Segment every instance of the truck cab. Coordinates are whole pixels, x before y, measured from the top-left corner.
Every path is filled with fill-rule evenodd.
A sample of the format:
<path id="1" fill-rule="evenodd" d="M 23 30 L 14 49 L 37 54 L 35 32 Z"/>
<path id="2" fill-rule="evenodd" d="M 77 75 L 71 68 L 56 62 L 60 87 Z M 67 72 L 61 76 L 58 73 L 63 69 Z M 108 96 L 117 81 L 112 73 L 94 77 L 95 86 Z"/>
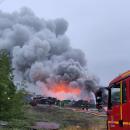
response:
<path id="1" fill-rule="evenodd" d="M 116 78 L 110 82 L 108 89 L 108 103 L 107 120 L 107 129 L 110 130 L 130 130 L 130 70 L 120 75 Z"/>

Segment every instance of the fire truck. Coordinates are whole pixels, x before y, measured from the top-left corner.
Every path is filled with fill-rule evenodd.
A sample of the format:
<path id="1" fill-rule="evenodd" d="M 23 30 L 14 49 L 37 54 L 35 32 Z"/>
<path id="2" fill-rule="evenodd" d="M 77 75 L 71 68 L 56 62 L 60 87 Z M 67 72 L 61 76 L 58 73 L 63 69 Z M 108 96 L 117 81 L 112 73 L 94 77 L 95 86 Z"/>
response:
<path id="1" fill-rule="evenodd" d="M 108 103 L 107 120 L 107 129 L 110 130 L 130 130 L 130 70 L 120 75 L 116 78 L 110 82 L 108 89 L 107 87 L 108 93 Z"/>
<path id="2" fill-rule="evenodd" d="M 108 103 L 107 116 L 107 130 L 130 130 L 130 70 L 120 75 L 111 81 L 108 87 L 104 88 L 106 90 L 108 90 Z M 99 105 L 100 105 L 104 98 L 103 95 L 104 91 L 103 88 L 102 88 L 98 90 L 96 94 L 96 100 Z"/>

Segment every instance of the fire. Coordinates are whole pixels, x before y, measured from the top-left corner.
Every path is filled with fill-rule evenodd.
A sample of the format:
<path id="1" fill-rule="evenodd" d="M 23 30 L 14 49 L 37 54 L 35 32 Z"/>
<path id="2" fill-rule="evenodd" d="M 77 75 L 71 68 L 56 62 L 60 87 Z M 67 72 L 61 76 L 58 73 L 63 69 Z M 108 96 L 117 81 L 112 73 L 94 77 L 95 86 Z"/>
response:
<path id="1" fill-rule="evenodd" d="M 52 89 L 52 92 L 57 93 L 72 93 L 76 95 L 79 95 L 80 93 L 80 89 L 79 88 L 75 88 L 68 86 L 64 84 L 57 84 L 59 85 L 55 85 Z"/>
<path id="2" fill-rule="evenodd" d="M 68 85 L 64 83 L 61 83 L 54 85 L 50 90 L 55 96 L 56 97 L 61 100 L 67 99 L 68 95 L 71 96 L 69 95 L 75 96 L 79 96 L 81 92 L 82 91 L 78 88 L 75 88 Z"/>

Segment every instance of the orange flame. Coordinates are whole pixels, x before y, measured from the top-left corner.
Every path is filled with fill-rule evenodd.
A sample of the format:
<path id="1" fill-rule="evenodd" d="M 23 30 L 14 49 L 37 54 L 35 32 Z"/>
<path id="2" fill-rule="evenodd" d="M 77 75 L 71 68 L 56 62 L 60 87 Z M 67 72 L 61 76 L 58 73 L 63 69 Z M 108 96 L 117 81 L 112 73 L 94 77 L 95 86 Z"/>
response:
<path id="1" fill-rule="evenodd" d="M 59 99 L 62 100 L 66 99 L 68 94 L 78 96 L 80 95 L 81 91 L 79 88 L 75 88 L 68 85 L 64 83 L 60 83 L 55 85 L 49 90 Z"/>
<path id="2" fill-rule="evenodd" d="M 57 93 L 72 93 L 76 95 L 79 95 L 80 93 L 80 89 L 78 88 L 74 88 L 62 83 L 55 85 L 51 90 L 52 92 Z"/>

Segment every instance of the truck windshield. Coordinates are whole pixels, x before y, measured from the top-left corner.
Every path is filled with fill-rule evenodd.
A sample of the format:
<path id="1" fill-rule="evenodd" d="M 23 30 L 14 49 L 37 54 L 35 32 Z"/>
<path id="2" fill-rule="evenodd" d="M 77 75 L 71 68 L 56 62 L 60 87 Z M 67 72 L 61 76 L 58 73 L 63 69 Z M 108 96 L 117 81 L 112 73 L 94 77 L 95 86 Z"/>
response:
<path id="1" fill-rule="evenodd" d="M 117 84 L 118 85 L 114 84 L 111 89 L 111 103 L 112 107 L 114 105 L 120 104 L 120 86 L 121 85 Z"/>

